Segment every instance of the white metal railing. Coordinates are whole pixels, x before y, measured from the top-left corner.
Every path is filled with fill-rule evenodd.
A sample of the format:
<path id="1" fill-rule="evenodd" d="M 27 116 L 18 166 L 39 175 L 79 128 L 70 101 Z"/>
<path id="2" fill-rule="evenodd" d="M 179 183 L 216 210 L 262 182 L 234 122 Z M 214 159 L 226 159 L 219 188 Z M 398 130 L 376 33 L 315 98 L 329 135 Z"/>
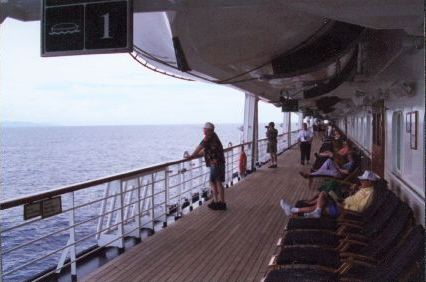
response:
<path id="1" fill-rule="evenodd" d="M 205 167 L 203 158 L 189 160 L 183 159 L 60 188 L 1 202 L 2 223 L 0 233 L 2 247 L 1 254 L 1 277 L 3 281 L 25 280 L 36 275 L 50 266 L 49 270 L 35 280 L 42 280 L 55 273 L 59 273 L 67 267 L 72 275 L 76 275 L 77 262 L 107 246 L 113 246 L 123 249 L 126 238 L 135 238 L 140 240 L 142 235 L 141 231 L 145 228 L 152 230 L 167 226 L 168 217 L 172 215 L 179 217 L 183 215 L 184 210 L 191 210 L 201 204 L 203 195 L 208 197 L 208 172 Z M 226 168 L 225 186 L 229 187 L 242 177 L 239 172 L 239 156 L 244 145 L 248 165 L 252 162 L 251 148 L 253 144 L 249 142 L 235 146 L 230 143 L 225 150 Z M 23 220 L 23 206 L 27 204 L 57 196 L 61 196 L 62 210 L 59 214 L 46 218 L 39 217 L 28 220 Z M 258 143 L 259 161 L 265 162 L 270 158 L 266 151 L 266 139 L 260 139 Z M 286 134 L 278 136 L 279 153 L 289 147 Z"/>

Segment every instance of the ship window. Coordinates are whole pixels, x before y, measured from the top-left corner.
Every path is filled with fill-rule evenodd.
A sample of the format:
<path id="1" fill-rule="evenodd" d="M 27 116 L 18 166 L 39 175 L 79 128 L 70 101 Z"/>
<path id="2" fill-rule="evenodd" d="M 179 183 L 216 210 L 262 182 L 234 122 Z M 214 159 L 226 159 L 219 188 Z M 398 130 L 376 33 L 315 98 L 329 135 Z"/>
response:
<path id="1" fill-rule="evenodd" d="M 402 113 L 400 112 L 395 112 L 393 116 L 393 148 L 395 153 L 394 156 L 394 168 L 398 171 L 402 170 L 401 169 L 402 149 L 402 124 L 403 126 L 402 117 Z"/>

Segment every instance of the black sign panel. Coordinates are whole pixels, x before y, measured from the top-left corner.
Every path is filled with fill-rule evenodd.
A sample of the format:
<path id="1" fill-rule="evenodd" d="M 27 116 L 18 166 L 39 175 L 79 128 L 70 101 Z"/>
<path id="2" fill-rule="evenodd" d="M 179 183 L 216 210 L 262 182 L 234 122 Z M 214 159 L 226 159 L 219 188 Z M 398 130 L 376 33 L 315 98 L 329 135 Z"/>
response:
<path id="1" fill-rule="evenodd" d="M 95 54 L 119 52 L 128 52 L 132 50 L 132 29 L 133 13 L 131 9 L 130 0 L 123 0 L 119 1 L 115 0 L 105 1 L 87 0 L 83 1 L 57 0 L 43 0 L 43 7 L 42 30 L 42 56 L 56 56 L 86 54 Z"/>
<path id="2" fill-rule="evenodd" d="M 282 105 L 282 112 L 298 112 L 299 108 L 298 107 L 298 100 L 294 99 L 284 99 L 281 101 Z"/>

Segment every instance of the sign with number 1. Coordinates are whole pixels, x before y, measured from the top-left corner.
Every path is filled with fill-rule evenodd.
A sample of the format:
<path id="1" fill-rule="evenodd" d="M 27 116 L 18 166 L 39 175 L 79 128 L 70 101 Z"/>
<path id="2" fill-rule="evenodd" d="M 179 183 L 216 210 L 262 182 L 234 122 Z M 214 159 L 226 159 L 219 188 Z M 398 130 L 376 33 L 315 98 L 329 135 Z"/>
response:
<path id="1" fill-rule="evenodd" d="M 41 40 L 41 56 L 57 56 L 87 54 L 100 54 L 105 53 L 128 52 L 132 50 L 132 35 L 133 13 L 131 7 L 131 0 L 43 0 L 43 12 L 41 24 L 41 29 L 42 33 Z"/>

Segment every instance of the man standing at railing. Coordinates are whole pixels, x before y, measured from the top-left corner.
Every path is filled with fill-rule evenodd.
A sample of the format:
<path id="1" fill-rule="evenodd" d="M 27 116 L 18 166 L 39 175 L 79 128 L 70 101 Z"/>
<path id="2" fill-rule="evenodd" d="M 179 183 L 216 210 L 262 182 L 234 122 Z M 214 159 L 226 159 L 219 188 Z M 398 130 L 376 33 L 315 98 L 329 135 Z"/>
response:
<path id="1" fill-rule="evenodd" d="M 308 164 L 309 164 L 311 149 L 311 143 L 313 139 L 313 134 L 308 128 L 307 123 L 303 123 L 303 128 L 298 134 L 298 141 L 300 142 L 301 160 L 301 164 L 304 165 L 306 159 L 307 163 Z"/>
<path id="2" fill-rule="evenodd" d="M 210 185 L 212 190 L 213 198 L 212 202 L 207 206 L 214 210 L 226 210 L 227 208 L 225 201 L 224 192 L 224 188 L 222 184 L 225 180 L 225 159 L 224 152 L 222 144 L 217 135 L 214 131 L 214 125 L 208 121 L 204 126 L 203 130 L 204 134 L 204 138 L 194 151 L 188 158 L 194 158 L 198 157 L 203 154 L 206 162 L 206 166 L 210 168 Z"/>
<path id="3" fill-rule="evenodd" d="M 271 166 L 268 167 L 271 168 L 277 168 L 277 141 L 278 133 L 277 129 L 274 128 L 274 122 L 270 122 L 268 126 L 266 127 L 267 129 L 266 135 L 268 140 L 267 147 L 267 153 L 270 153 L 271 159 Z"/>

